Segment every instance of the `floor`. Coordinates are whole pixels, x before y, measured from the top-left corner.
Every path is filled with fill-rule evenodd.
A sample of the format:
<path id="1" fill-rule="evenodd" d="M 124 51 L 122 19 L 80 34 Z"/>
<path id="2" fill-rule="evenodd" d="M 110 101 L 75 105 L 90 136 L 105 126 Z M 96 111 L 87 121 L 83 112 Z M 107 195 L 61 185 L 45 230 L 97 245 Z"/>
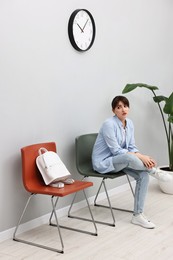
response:
<path id="1" fill-rule="evenodd" d="M 148 230 L 130 223 L 131 219 L 131 213 L 118 211 L 114 211 L 116 220 L 116 226 L 114 227 L 98 224 L 98 236 L 93 236 L 62 229 L 62 233 L 65 249 L 64 254 L 61 254 L 47 250 L 16 242 L 10 239 L 0 243 L 0 259 L 7 260 L 11 260 L 15 259 L 20 260 L 24 259 L 41 260 L 57 259 L 70 260 L 100 260 L 104 259 L 125 260 L 169 260 L 173 260 L 173 195 L 168 195 L 161 192 L 156 181 L 152 181 L 149 186 L 149 190 L 146 202 L 145 213 L 156 225 L 156 229 Z M 32 236 L 37 242 L 40 241 L 50 246 L 59 247 L 59 242 L 56 227 L 52 227 L 47 225 L 43 225 L 22 235 L 23 237 L 28 238 Z M 111 197 L 111 201 L 113 205 L 124 207 L 131 209 L 133 208 L 133 199 L 129 190 L 120 194 Z M 60 224 L 68 224 L 75 227 L 82 228 L 87 230 L 94 231 L 92 224 L 89 222 L 76 220 L 64 217 L 59 220 Z M 92 206 L 92 208 L 95 219 L 111 221 L 111 217 L 108 209 Z M 83 209 L 76 213 L 87 216 L 87 209 Z"/>

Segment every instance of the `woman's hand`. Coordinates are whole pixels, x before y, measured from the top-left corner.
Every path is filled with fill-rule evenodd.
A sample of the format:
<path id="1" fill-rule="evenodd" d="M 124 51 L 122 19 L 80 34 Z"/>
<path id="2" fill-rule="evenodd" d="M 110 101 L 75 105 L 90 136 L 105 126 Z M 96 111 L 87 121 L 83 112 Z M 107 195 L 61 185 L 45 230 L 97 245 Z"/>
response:
<path id="1" fill-rule="evenodd" d="M 146 167 L 150 169 L 151 168 L 156 166 L 156 163 L 154 159 L 147 155 L 144 155 L 139 153 L 135 153 L 135 154 L 143 163 Z"/>

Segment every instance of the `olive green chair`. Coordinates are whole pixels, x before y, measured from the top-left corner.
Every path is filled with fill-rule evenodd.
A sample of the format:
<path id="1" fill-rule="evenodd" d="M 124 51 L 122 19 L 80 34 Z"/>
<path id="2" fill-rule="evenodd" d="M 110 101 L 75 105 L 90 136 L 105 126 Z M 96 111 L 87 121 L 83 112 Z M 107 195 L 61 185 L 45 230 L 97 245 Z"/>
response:
<path id="1" fill-rule="evenodd" d="M 100 178 L 102 179 L 97 193 L 95 197 L 94 204 L 94 206 L 109 208 L 112 216 L 113 222 L 114 223 L 110 223 L 101 221 L 96 221 L 94 222 L 111 226 L 115 226 L 115 219 L 114 215 L 113 210 L 119 210 L 129 212 L 134 212 L 131 210 L 112 207 L 106 185 L 106 180 L 109 179 L 116 179 L 120 177 L 125 175 L 127 178 L 133 197 L 134 197 L 134 192 L 128 175 L 122 171 L 121 172 L 113 173 L 102 174 L 97 172 L 93 170 L 91 157 L 92 155 L 93 146 L 97 137 L 98 133 L 90 133 L 92 134 L 88 134 L 82 135 L 77 137 L 75 141 L 76 151 L 76 166 L 79 173 L 85 177 L 83 179 L 87 177 L 93 177 Z M 99 194 L 102 187 L 103 187 L 106 194 L 106 197 L 108 202 L 108 206 L 103 205 L 97 203 L 97 199 Z"/>

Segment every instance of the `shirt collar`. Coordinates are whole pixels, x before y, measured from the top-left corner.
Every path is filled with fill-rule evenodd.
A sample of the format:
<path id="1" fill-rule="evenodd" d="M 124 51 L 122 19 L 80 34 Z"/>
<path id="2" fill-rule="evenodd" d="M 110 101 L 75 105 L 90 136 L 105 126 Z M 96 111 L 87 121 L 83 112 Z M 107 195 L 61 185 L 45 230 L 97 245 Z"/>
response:
<path id="1" fill-rule="evenodd" d="M 119 118 L 115 115 L 114 116 L 114 117 L 116 121 L 119 126 L 119 127 L 124 128 L 123 125 L 123 124 Z M 126 117 L 126 127 L 125 127 L 126 129 L 128 125 L 128 121 Z"/>

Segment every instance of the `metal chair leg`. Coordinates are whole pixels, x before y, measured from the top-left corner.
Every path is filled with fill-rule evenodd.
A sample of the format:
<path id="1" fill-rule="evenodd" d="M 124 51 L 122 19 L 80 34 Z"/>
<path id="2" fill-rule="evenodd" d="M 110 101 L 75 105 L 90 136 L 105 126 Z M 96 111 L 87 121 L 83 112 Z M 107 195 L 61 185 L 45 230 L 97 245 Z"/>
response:
<path id="1" fill-rule="evenodd" d="M 61 250 L 54 248 L 43 245 L 36 243 L 31 242 L 26 240 L 21 239 L 16 237 L 17 232 L 24 215 L 31 199 L 34 196 L 32 195 L 37 195 L 32 193 L 31 193 L 29 197 L 19 220 L 14 232 L 13 236 L 13 240 L 16 241 L 31 245 L 39 247 L 45 249 L 60 253 L 64 253 L 64 247 L 62 238 L 59 226 L 57 217 L 54 204 L 53 201 L 53 195 L 52 197 L 52 201 L 53 213 L 55 216 L 56 223 L 60 239 L 62 249 Z"/>
<path id="2" fill-rule="evenodd" d="M 76 192 L 72 201 L 70 208 L 68 212 L 70 212 L 71 209 L 74 203 L 77 193 L 78 192 Z M 52 210 L 49 220 L 49 225 L 54 225 L 52 222 L 53 212 Z M 55 205 L 56 208 L 58 201 L 59 197 L 57 197 L 54 205 Z M 81 179 L 83 180 L 82 181 L 86 178 L 85 177 Z"/>
<path id="3" fill-rule="evenodd" d="M 111 212 L 113 220 L 113 223 L 105 222 L 97 220 L 94 220 L 95 223 L 102 224 L 115 227 L 115 220 L 113 212 L 111 208 L 111 206 L 110 202 L 109 197 L 108 198 L 107 196 L 110 207 Z M 92 222 L 92 221 L 91 219 L 75 216 L 73 216 L 69 214 L 69 217 L 79 219 L 86 221 Z M 69 213 L 74 202 L 76 195 L 76 193 L 71 204 L 71 206 L 69 210 Z M 82 180 L 83 180 L 89 176 L 85 176 Z M 99 191 L 100 191 L 103 181 L 100 186 Z M 107 195 L 108 197 L 108 194 Z M 88 204 L 89 206 L 89 203 Z"/>
<path id="4" fill-rule="evenodd" d="M 17 237 L 16 239 L 16 234 L 20 225 L 22 219 L 25 213 L 29 203 L 31 199 L 34 194 L 32 193 L 31 193 L 27 201 L 23 211 L 20 217 L 14 232 L 13 235 L 13 240 L 18 241 Z"/>
<path id="5" fill-rule="evenodd" d="M 94 206 L 103 207 L 105 208 L 109 208 L 111 210 L 111 214 L 112 214 L 112 210 L 117 210 L 127 212 L 133 213 L 133 211 L 131 210 L 119 208 L 113 207 L 111 205 L 109 197 L 105 183 L 105 179 L 107 178 L 103 178 L 103 179 L 96 195 L 94 202 Z M 109 205 L 110 206 L 106 206 L 101 204 L 96 203 L 96 201 L 97 199 L 102 186 L 103 184 L 104 188 L 107 198 Z M 129 179 L 128 175 L 126 175 L 131 189 L 133 195 L 134 197 L 133 187 L 132 189 L 131 183 Z M 114 221 L 114 216 L 113 219 Z"/>
<path id="6" fill-rule="evenodd" d="M 52 225 L 53 227 L 52 220 L 53 214 L 53 210 L 52 210 L 49 220 L 49 225 Z M 57 206 L 57 202 L 58 204 L 59 197 L 56 197 L 56 199 L 54 205 L 55 209 Z"/>
<path id="7" fill-rule="evenodd" d="M 103 184 L 104 178 L 103 178 L 100 185 L 95 197 L 94 202 L 94 206 L 96 206 L 96 201 L 101 189 Z"/>
<path id="8" fill-rule="evenodd" d="M 127 179 L 132 193 L 132 194 L 134 198 L 135 194 L 132 186 L 130 180 L 129 176 L 126 174 Z"/>
<path id="9" fill-rule="evenodd" d="M 112 208 L 111 204 L 107 190 L 105 182 L 105 178 L 103 178 L 100 185 L 94 201 L 94 206 L 98 206 L 108 208 L 110 209 L 113 221 L 113 222 L 112 224 L 107 222 L 101 222 L 99 223 L 111 226 L 113 226 L 114 228 L 115 224 L 115 219 L 113 211 L 113 206 Z M 104 188 L 108 202 L 109 206 L 105 206 L 101 204 L 97 204 L 96 201 L 102 186 L 103 184 Z"/>
<path id="10" fill-rule="evenodd" d="M 95 231 L 96 232 L 92 232 L 79 229 L 73 228 L 67 226 L 59 225 L 61 229 L 62 228 L 70 230 L 79 232 L 92 235 L 97 236 L 97 229 L 96 224 L 91 210 L 86 194 L 84 189 L 83 191 L 88 208 L 91 216 L 91 220 L 88 220 L 93 223 Z M 73 198 L 72 202 L 68 211 L 68 217 L 73 218 L 79 219 L 81 220 L 85 220 L 84 218 L 76 216 L 71 215 L 71 213 L 70 213 L 76 197 L 77 193 L 78 192 L 76 192 Z M 56 226 L 56 224 L 52 223 L 52 219 L 53 215 L 52 212 L 50 218 L 49 222 L 51 226 Z M 54 204 L 54 206 L 56 206 L 58 201 L 58 200 L 57 198 Z"/>

